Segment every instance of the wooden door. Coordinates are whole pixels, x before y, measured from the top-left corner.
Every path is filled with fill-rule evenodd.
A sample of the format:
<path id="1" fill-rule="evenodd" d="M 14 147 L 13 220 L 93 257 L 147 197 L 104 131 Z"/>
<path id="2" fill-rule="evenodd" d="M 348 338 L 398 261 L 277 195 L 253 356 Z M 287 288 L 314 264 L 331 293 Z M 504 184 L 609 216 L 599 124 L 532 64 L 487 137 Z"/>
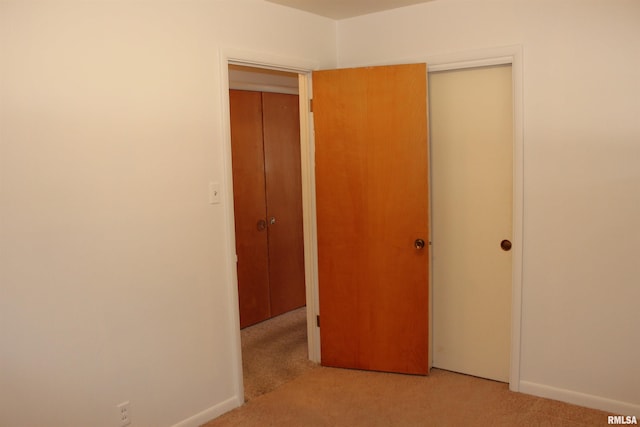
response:
<path id="1" fill-rule="evenodd" d="M 322 365 L 417 374 L 428 374 L 428 195 L 427 81 L 426 64 L 408 65 L 322 71 L 313 73 L 313 102 L 315 129 L 316 179 L 321 355 Z M 418 238 L 427 243 L 423 249 L 416 249 L 415 243 Z"/>
<path id="2" fill-rule="evenodd" d="M 264 151 L 269 249 L 269 275 L 271 306 L 271 316 L 275 316 L 305 305 L 305 285 L 304 262 L 301 171 L 299 101 L 296 95 L 272 93 L 262 93 L 263 115 Z"/>
<path id="3" fill-rule="evenodd" d="M 268 241 L 266 226 L 266 205 L 261 92 L 230 90 L 230 106 L 235 224 L 239 303 L 241 328 L 269 318 L 271 313 L 270 304 Z"/>
<path id="4" fill-rule="evenodd" d="M 298 95 L 294 95 L 235 90 L 230 90 L 231 133 L 234 197 L 240 324 L 242 328 L 305 305 L 305 284 L 303 239 L 299 107 Z"/>
<path id="5" fill-rule="evenodd" d="M 499 381 L 509 382 L 512 271 L 511 252 L 501 249 L 501 241 L 512 237 L 512 186 L 513 166 L 512 85 L 511 66 L 497 66 L 434 73 L 430 75 L 430 111 L 432 122 L 432 161 L 433 299 L 433 366 Z"/>

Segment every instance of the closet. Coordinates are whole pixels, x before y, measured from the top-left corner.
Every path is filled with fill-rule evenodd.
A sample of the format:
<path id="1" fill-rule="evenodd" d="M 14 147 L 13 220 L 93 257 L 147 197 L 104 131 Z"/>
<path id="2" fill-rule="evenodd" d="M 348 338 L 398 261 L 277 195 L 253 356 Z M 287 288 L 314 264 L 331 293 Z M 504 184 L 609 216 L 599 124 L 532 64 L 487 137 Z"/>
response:
<path id="1" fill-rule="evenodd" d="M 299 106 L 298 95 L 240 90 L 232 89 L 230 95 L 231 137 L 237 262 L 240 315 L 241 328 L 254 324 L 305 305 L 305 295 L 300 147 Z"/>

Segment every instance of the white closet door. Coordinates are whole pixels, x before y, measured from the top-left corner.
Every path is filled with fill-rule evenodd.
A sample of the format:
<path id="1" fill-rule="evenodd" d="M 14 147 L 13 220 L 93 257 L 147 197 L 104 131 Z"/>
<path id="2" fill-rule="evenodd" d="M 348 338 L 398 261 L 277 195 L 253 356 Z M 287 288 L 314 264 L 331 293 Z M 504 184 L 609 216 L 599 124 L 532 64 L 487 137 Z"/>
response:
<path id="1" fill-rule="evenodd" d="M 510 317 L 512 274 L 512 255 L 501 247 L 501 241 L 512 239 L 513 138 L 511 66 L 497 66 L 430 73 L 430 115 L 432 147 L 433 339 L 433 366 L 440 368 L 505 382 L 509 381 L 510 343 Z"/>

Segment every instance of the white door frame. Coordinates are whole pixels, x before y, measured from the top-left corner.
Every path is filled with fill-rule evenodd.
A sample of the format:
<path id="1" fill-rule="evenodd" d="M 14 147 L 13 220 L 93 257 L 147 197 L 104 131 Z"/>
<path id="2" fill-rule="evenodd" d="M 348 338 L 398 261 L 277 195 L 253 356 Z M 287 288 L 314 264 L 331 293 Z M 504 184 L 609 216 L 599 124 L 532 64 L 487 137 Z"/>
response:
<path id="1" fill-rule="evenodd" d="M 238 282 L 236 265 L 235 222 L 231 146 L 228 66 L 232 64 L 297 73 L 299 78 L 301 162 L 304 246 L 305 259 L 306 306 L 313 309 L 307 309 L 308 348 L 310 361 L 320 362 L 319 330 L 316 326 L 315 317 L 318 310 L 317 260 L 314 165 L 313 135 L 310 114 L 302 114 L 309 109 L 311 71 L 319 68 L 316 63 L 297 58 L 291 58 L 255 52 L 224 48 L 220 48 L 220 76 L 223 140 L 223 162 L 225 182 L 224 187 L 226 204 L 225 215 L 227 265 L 229 293 L 231 335 L 234 339 L 233 359 L 236 378 L 235 385 L 235 392 L 238 405 L 244 404 L 244 393 L 239 316 Z"/>
<path id="2" fill-rule="evenodd" d="M 524 141 L 523 136 L 523 97 L 522 50 L 521 46 L 509 46 L 497 48 L 432 57 L 426 60 L 429 72 L 442 71 L 508 64 L 512 66 L 513 124 L 513 214 L 512 279 L 511 328 L 509 387 L 511 391 L 519 391 L 520 385 L 521 314 L 522 308 L 523 228 L 523 193 L 524 189 L 523 160 Z M 433 310 L 430 306 L 430 353 L 433 346 L 432 319 Z M 430 273 L 430 293 L 432 293 L 433 281 L 432 273 Z M 430 297 L 430 304 L 434 301 Z"/>
<path id="3" fill-rule="evenodd" d="M 236 397 L 238 405 L 244 404 L 244 394 L 239 319 L 239 307 L 235 247 L 235 235 L 229 101 L 229 86 L 228 65 L 233 64 L 291 72 L 299 75 L 302 193 L 304 238 L 308 344 L 309 360 L 320 363 L 320 333 L 315 320 L 319 312 L 318 295 L 316 207 L 315 202 L 315 157 L 312 115 L 309 111 L 309 102 L 312 97 L 311 72 L 320 68 L 318 64 L 309 60 L 227 48 L 220 48 L 220 76 L 223 141 L 223 162 L 225 182 L 226 204 L 225 214 L 227 258 L 226 262 L 228 274 L 231 334 L 234 338 L 234 370 L 236 374 Z M 523 103 L 522 46 L 503 47 L 451 54 L 394 61 L 393 63 L 426 62 L 430 72 L 496 65 L 511 64 L 513 84 L 513 233 L 510 378 L 508 387 L 513 391 L 519 391 L 520 383 L 521 316 L 523 233 Z M 433 335 L 430 330 L 430 352 L 432 347 Z M 429 285 L 431 290 L 432 281 L 430 276 Z M 434 313 L 430 306 L 430 316 Z"/>

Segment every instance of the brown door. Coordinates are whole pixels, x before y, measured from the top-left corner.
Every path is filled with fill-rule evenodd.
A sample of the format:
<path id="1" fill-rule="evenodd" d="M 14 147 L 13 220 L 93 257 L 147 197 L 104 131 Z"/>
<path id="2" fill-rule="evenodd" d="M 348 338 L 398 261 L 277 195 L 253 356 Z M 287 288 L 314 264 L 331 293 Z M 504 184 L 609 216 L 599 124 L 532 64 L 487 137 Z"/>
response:
<path id="1" fill-rule="evenodd" d="M 230 90 L 230 108 L 235 219 L 240 323 L 242 328 L 305 305 L 305 293 L 300 161 L 298 96 L 235 90 Z"/>
<path id="2" fill-rule="evenodd" d="M 263 117 L 264 151 L 269 249 L 269 277 L 271 301 L 271 316 L 275 316 L 305 305 L 304 261 L 300 137 L 299 98 L 295 95 L 272 93 L 262 93 Z"/>
<path id="3" fill-rule="evenodd" d="M 230 90 L 230 105 L 235 223 L 238 285 L 241 328 L 266 319 L 270 317 L 270 302 L 268 256 L 268 240 L 266 226 L 266 208 L 261 93 L 255 92 Z"/>
<path id="4" fill-rule="evenodd" d="M 322 365 L 416 374 L 428 374 L 428 190 L 427 85 L 426 64 L 409 65 L 361 68 L 313 72 L 313 80 L 316 164 L 316 182 L 321 352 Z"/>

